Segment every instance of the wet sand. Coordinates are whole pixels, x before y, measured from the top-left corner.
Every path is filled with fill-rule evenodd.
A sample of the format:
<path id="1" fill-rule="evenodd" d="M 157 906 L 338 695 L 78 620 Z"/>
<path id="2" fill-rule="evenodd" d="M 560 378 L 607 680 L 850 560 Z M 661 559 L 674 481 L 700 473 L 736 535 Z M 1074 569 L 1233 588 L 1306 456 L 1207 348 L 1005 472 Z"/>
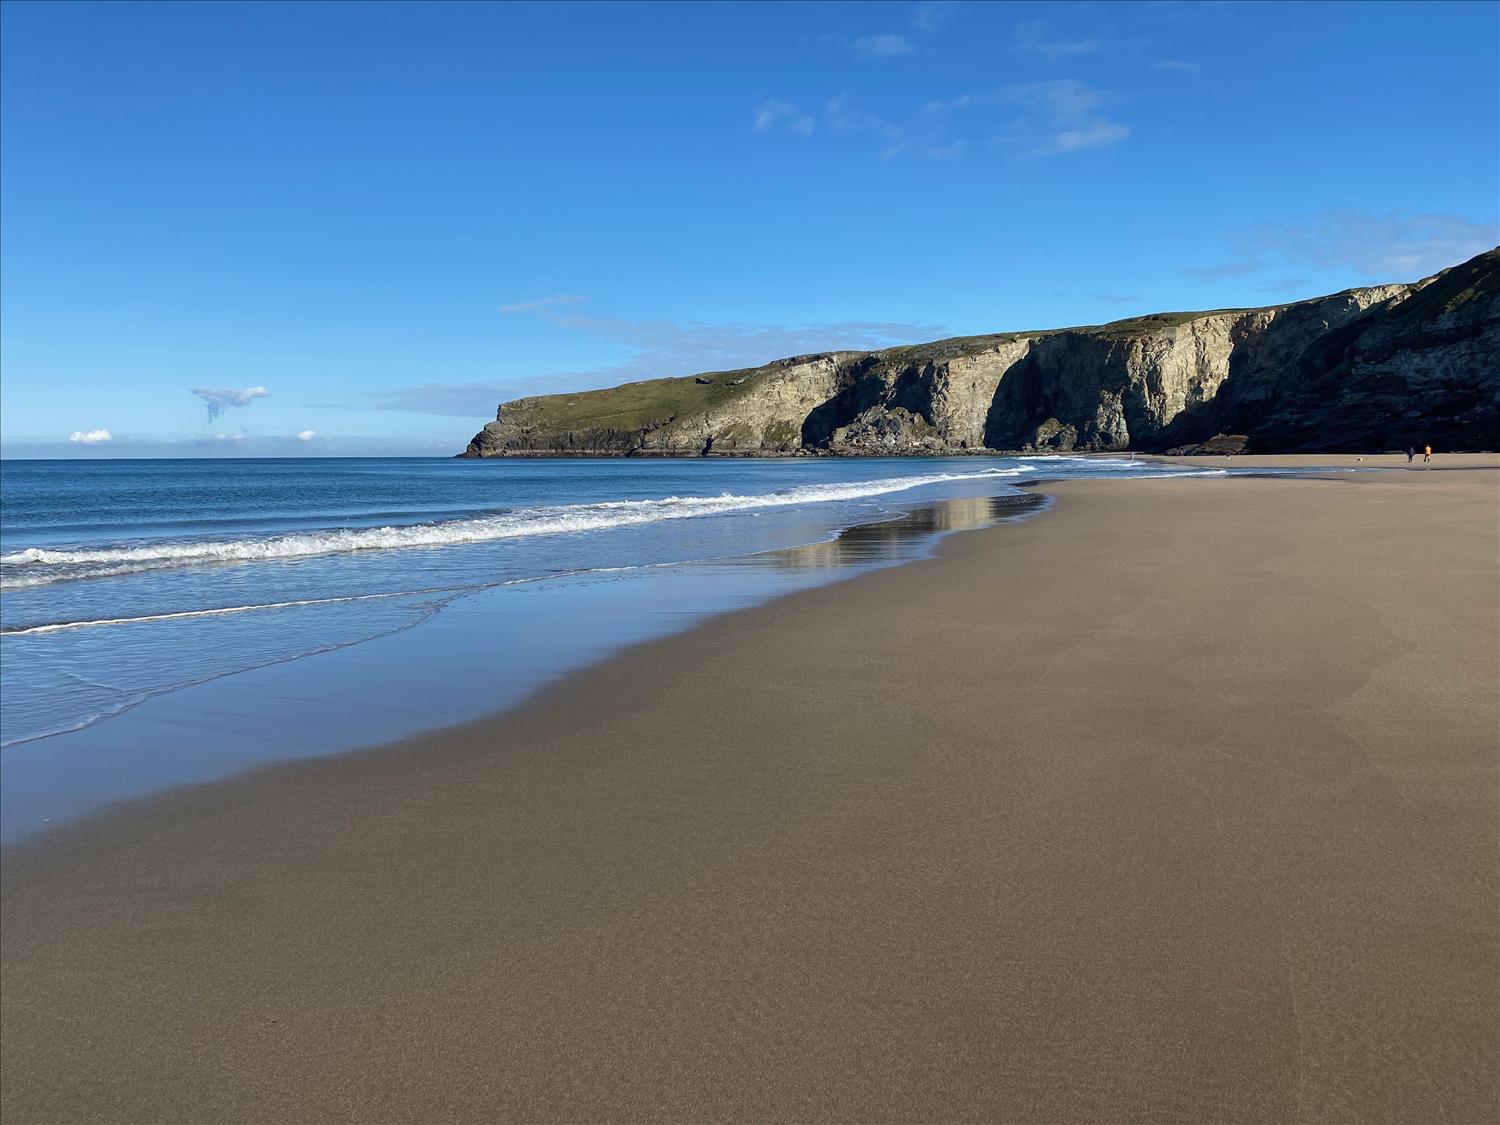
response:
<path id="1" fill-rule="evenodd" d="M 1444 458 L 1429 471 L 1339 477 L 1068 482 L 1044 487 L 1056 506 L 1036 519 L 947 539 L 938 557 L 730 615 L 581 672 L 511 712 L 391 748 L 287 766 L 126 806 L 4 853 L 2 1109 L 6 1122 L 592 1120 L 980 1121 L 1492 1121 L 1500 1117 L 1500 780 L 1500 475 L 1495 457 Z"/>

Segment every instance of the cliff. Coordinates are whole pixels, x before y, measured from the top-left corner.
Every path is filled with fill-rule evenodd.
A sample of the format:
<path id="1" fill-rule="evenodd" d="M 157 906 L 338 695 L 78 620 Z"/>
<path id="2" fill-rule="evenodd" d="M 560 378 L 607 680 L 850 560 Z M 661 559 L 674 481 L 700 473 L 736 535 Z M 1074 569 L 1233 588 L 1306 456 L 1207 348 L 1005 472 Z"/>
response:
<path id="1" fill-rule="evenodd" d="M 1500 449 L 1500 252 L 1498 248 L 1420 282 L 1364 288 L 1269 308 L 1157 314 L 1100 326 L 957 338 L 872 352 L 832 352 L 777 360 L 757 368 L 635 383 L 609 389 L 505 402 L 461 456 L 608 455 L 943 454 L 980 451 L 1239 450 L 1252 452 L 1391 449 L 1429 442 L 1445 450 Z"/>

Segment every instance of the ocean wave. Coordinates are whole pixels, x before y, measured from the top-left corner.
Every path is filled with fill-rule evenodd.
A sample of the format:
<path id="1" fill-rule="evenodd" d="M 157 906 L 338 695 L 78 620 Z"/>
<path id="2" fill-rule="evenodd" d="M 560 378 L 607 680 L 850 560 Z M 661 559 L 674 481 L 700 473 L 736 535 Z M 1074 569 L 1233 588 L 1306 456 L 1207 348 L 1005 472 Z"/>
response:
<path id="1" fill-rule="evenodd" d="M 765 494 L 741 495 L 726 493 L 713 497 L 680 496 L 512 510 L 487 516 L 402 525 L 330 529 L 256 537 L 185 540 L 60 550 L 32 548 L 0 556 L 0 589 L 17 589 L 62 582 L 205 564 L 297 559 L 374 550 L 430 548 L 645 525 L 662 521 L 789 506 L 869 498 L 938 483 L 1019 476 L 1036 470 L 1021 467 L 800 486 Z"/>

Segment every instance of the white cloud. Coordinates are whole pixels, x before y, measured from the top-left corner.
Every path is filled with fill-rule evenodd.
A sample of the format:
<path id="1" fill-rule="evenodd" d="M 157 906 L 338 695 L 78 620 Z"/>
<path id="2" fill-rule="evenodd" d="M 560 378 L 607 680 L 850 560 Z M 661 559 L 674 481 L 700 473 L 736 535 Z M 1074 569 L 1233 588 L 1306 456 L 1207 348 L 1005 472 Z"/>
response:
<path id="1" fill-rule="evenodd" d="M 989 135 L 992 142 L 1026 147 L 1018 154 L 1026 159 L 1109 147 L 1123 142 L 1131 133 L 1130 126 L 1106 117 L 1101 111 L 1112 96 L 1076 79 L 1054 79 L 959 94 L 948 98 L 930 100 L 923 104 L 925 126 L 919 123 L 915 131 L 920 134 L 934 119 L 966 112 L 994 111 L 994 107 L 1020 107 L 1024 115 L 1007 122 Z M 932 133 L 914 138 L 912 144 L 890 145 L 881 154 L 885 160 L 908 148 L 932 158 L 948 158 L 959 154 L 965 146 L 963 139 Z"/>
<path id="2" fill-rule="evenodd" d="M 245 436 L 243 433 L 237 433 L 231 434 L 222 432 L 214 435 L 216 441 L 228 441 L 235 442 L 244 440 Z"/>
<path id="3" fill-rule="evenodd" d="M 914 6 L 910 15 L 910 22 L 919 29 L 925 32 L 932 32 L 944 23 L 957 7 L 955 0 L 920 0 Z"/>
<path id="4" fill-rule="evenodd" d="M 1006 100 L 1032 108 L 1038 119 L 1027 131 L 1044 134 L 1041 143 L 1024 154 L 1028 157 L 1039 157 L 1108 147 L 1121 143 L 1130 133 L 1130 126 L 1106 118 L 1097 112 L 1104 103 L 1105 95 L 1077 79 L 1060 79 L 1012 86 L 1004 92 Z"/>
<path id="5" fill-rule="evenodd" d="M 1176 72 L 1193 75 L 1199 74 L 1202 68 L 1199 63 L 1181 60 L 1164 60 L 1155 64 L 1154 69 L 1158 71 L 1171 72 Z"/>
<path id="6" fill-rule="evenodd" d="M 519 314 L 532 313 L 560 306 L 578 303 L 585 301 L 587 297 L 576 295 L 557 295 L 505 304 L 498 307 L 499 312 L 507 314 Z"/>
<path id="7" fill-rule="evenodd" d="M 763 103 L 756 111 L 753 126 L 756 131 L 767 132 L 781 127 L 804 136 L 811 135 L 815 129 L 815 118 L 803 113 L 793 104 L 772 100 Z"/>
<path id="8" fill-rule="evenodd" d="M 927 157 L 931 159 L 952 159 L 961 155 L 965 147 L 965 142 L 962 138 L 949 143 L 930 145 L 924 150 Z"/>
<path id="9" fill-rule="evenodd" d="M 1006 92 L 1010 100 L 1038 107 L 1058 120 L 1084 118 L 1103 103 L 1102 94 L 1078 79 L 1058 79 L 1010 86 Z"/>
<path id="10" fill-rule="evenodd" d="M 877 35 L 862 37 L 854 41 L 854 48 L 865 56 L 873 58 L 889 58 L 907 54 L 913 51 L 911 43 L 903 36 L 891 32 Z"/>
<path id="11" fill-rule="evenodd" d="M 241 390 L 229 388 L 191 388 L 189 392 L 205 400 L 209 422 L 215 420 L 227 409 L 244 407 L 257 398 L 269 396 L 269 391 L 263 386 L 255 386 Z"/>
<path id="12" fill-rule="evenodd" d="M 901 138 L 905 129 L 857 107 L 849 93 L 845 92 L 827 100 L 824 107 L 827 122 L 836 134 L 854 136 L 871 136 L 887 142 Z"/>
<path id="13" fill-rule="evenodd" d="M 312 440 L 316 435 L 317 431 L 310 429 L 298 432 L 297 437 L 298 441 L 306 442 Z"/>
<path id="14" fill-rule="evenodd" d="M 1047 39 L 1044 24 L 1036 20 L 1025 20 L 1016 25 L 1018 44 L 1022 49 L 1038 55 L 1050 62 L 1055 62 L 1060 58 L 1077 56 L 1095 51 L 1100 48 L 1100 40 L 1096 38 L 1065 41 Z"/>
<path id="15" fill-rule="evenodd" d="M 1064 130 L 1056 134 L 1048 144 L 1036 151 L 1038 155 L 1053 154 L 1107 147 L 1121 142 L 1130 134 L 1129 127 L 1120 123 L 1097 119 L 1073 129 Z"/>
<path id="16" fill-rule="evenodd" d="M 954 98 L 928 101 L 923 108 L 930 113 L 944 113 L 967 108 L 974 100 L 975 95 L 967 93 Z"/>
<path id="17" fill-rule="evenodd" d="M 1061 58 L 1090 53 L 1098 49 L 1100 45 L 1100 40 L 1091 38 L 1084 40 L 1065 42 L 1041 43 L 1032 45 L 1030 49 L 1046 58 L 1050 62 L 1054 62 Z"/>
<path id="18" fill-rule="evenodd" d="M 74 431 L 70 434 L 68 439 L 70 443 L 94 444 L 108 442 L 114 439 L 109 429 L 98 428 L 88 431 Z"/>

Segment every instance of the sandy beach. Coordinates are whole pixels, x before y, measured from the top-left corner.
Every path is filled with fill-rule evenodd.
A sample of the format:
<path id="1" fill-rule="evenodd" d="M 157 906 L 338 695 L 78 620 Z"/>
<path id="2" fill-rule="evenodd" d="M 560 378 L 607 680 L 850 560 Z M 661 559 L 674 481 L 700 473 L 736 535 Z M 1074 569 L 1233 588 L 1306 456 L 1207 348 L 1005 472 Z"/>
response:
<path id="1" fill-rule="evenodd" d="M 3 1117 L 7 1122 L 896 1121 L 1490 1122 L 1500 1117 L 1500 457 L 1477 455 L 1343 477 L 1075 481 L 1042 486 L 1053 507 L 1028 521 L 948 537 L 935 557 L 719 618 L 574 675 L 508 713 L 387 748 L 285 766 L 124 806 L 6 851 L 3 876 Z M 1271 462 L 1350 466 L 1346 457 Z"/>

